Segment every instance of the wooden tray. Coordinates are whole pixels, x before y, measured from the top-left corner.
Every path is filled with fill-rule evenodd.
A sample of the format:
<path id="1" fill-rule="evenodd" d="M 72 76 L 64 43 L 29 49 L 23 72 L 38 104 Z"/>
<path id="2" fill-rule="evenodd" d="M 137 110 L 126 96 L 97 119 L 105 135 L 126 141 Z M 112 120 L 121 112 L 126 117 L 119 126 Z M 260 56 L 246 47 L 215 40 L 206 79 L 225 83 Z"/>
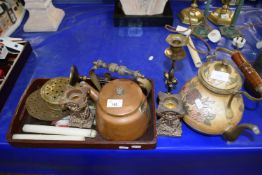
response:
<path id="1" fill-rule="evenodd" d="M 152 90 L 148 98 L 148 102 L 150 107 L 150 113 L 151 117 L 148 128 L 144 135 L 139 139 L 135 141 L 109 141 L 102 138 L 98 133 L 96 137 L 92 139 L 88 138 L 84 141 L 46 141 L 38 140 L 40 141 L 32 140 L 16 140 L 12 139 L 13 134 L 17 134 L 22 133 L 22 128 L 24 124 L 42 124 L 49 125 L 51 122 L 41 121 L 36 119 L 30 116 L 27 111 L 25 107 L 25 103 L 28 96 L 34 91 L 42 86 L 48 79 L 34 79 L 28 87 L 21 98 L 14 115 L 7 134 L 7 139 L 10 144 L 14 146 L 23 147 L 37 147 L 60 148 L 86 148 L 109 149 L 154 149 L 156 145 L 156 121 L 154 97 L 154 85 L 152 81 Z"/>
<path id="2" fill-rule="evenodd" d="M 9 54 L 6 61 L 5 62 L 0 64 L 0 68 L 4 70 L 5 74 L 5 77 L 3 78 L 0 77 L 0 112 L 5 102 L 8 97 L 9 93 L 11 92 L 12 88 L 16 81 L 16 80 L 20 73 L 24 65 L 32 50 L 32 49 L 29 43 L 27 41 L 25 44 L 24 42 L 24 47 L 23 51 L 18 54 Z"/>

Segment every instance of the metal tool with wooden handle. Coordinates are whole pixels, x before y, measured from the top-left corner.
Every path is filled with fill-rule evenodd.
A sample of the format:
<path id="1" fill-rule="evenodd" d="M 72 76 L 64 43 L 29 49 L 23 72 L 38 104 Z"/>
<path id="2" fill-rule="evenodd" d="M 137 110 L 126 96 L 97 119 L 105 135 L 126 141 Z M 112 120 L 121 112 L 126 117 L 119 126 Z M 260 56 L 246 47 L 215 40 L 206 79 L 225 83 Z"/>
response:
<path id="1" fill-rule="evenodd" d="M 232 51 L 225 48 L 217 48 L 216 51 L 220 51 L 225 52 L 229 54 L 230 54 L 232 59 L 244 75 L 246 79 L 257 92 L 262 96 L 262 79 L 255 69 L 252 66 L 246 59 L 240 51 Z"/>

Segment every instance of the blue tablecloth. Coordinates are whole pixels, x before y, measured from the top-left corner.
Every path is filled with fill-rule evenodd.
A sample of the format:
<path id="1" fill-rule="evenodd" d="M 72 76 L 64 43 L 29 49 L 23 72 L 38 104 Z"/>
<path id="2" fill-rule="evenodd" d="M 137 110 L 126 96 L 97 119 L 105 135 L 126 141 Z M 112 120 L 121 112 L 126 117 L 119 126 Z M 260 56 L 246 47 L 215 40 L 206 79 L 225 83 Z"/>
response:
<path id="1" fill-rule="evenodd" d="M 86 4 L 76 5 L 60 4 L 56 6 L 63 9 L 66 15 L 58 31 L 47 33 L 24 33 L 21 26 L 12 36 L 21 37 L 30 42 L 33 47 L 33 51 L 18 79 L 0 115 L 0 172 L 55 174 L 78 174 L 82 173 L 89 174 L 138 174 L 180 174 L 184 173 L 205 174 L 262 174 L 262 135 L 253 136 L 248 132 L 240 136 L 238 140 L 232 143 L 228 143 L 220 136 L 207 136 L 196 132 L 183 123 L 183 134 L 182 138 L 158 137 L 156 150 L 140 151 L 106 150 L 72 149 L 16 148 L 9 145 L 6 139 L 6 134 L 12 117 L 22 93 L 32 79 L 42 77 L 68 76 L 72 63 L 78 67 L 80 74 L 86 74 L 91 67 L 94 60 L 101 59 L 109 63 L 113 62 L 127 66 L 131 69 L 140 71 L 147 77 L 155 80 L 155 92 L 166 90 L 163 77 L 163 72 L 169 69 L 170 63 L 163 53 L 168 46 L 165 40 L 169 32 L 162 27 L 140 27 L 136 26 L 124 27 L 114 27 L 112 22 L 114 8 L 114 4 Z M 187 80 L 196 75 L 197 71 L 193 64 L 189 53 L 186 48 L 187 55 L 185 59 L 177 63 L 175 74 L 179 82 L 173 93 L 178 92 Z M 255 47 L 256 42 L 262 39 L 261 25 L 243 31 L 248 43 L 242 51 L 250 61 L 254 61 L 259 51 Z M 262 21 L 262 15 L 261 4 L 256 5 L 249 5 L 244 7 L 237 24 L 258 23 Z M 262 130 L 262 106 L 254 110 L 245 110 L 241 123 L 247 122 L 257 124 Z M 174 16 L 174 25 L 181 24 L 176 14 L 191 3 L 173 1 L 172 5 Z M 224 39 L 219 42 L 218 46 L 232 48 L 231 41 Z M 203 43 L 194 39 L 197 48 L 205 49 Z M 251 108 L 257 105 L 245 99 L 246 106 Z M 223 57 L 230 60 L 229 56 L 221 55 Z M 211 43 L 213 49 L 217 46 Z M 206 58 L 201 56 L 204 61 Z"/>

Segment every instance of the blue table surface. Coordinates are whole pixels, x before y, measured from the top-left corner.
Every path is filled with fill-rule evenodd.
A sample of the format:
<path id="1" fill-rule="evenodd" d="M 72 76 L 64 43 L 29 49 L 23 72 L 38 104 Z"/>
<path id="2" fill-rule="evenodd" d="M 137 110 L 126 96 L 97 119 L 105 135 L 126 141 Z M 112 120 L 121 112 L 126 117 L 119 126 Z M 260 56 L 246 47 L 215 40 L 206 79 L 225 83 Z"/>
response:
<path id="1" fill-rule="evenodd" d="M 157 140 L 156 150 L 140 151 L 78 149 L 15 148 L 7 143 L 6 134 L 16 107 L 23 92 L 31 80 L 35 78 L 65 76 L 69 75 L 70 67 L 74 64 L 78 67 L 80 74 L 86 74 L 91 67 L 94 60 L 101 59 L 108 63 L 112 62 L 127 66 L 131 69 L 140 71 L 147 77 L 154 80 L 156 96 L 157 92 L 166 90 L 163 77 L 163 72 L 169 69 L 170 63 L 163 53 L 168 46 L 165 40 L 169 32 L 162 27 L 141 27 L 137 26 L 121 27 L 114 27 L 112 19 L 114 10 L 114 4 L 84 4 L 78 5 L 58 4 L 57 7 L 62 8 L 66 15 L 57 32 L 41 33 L 24 33 L 22 24 L 12 36 L 23 38 L 31 43 L 33 51 L 22 71 L 0 115 L 0 172 L 38 173 L 45 174 L 63 174 L 70 173 L 75 174 L 87 172 L 93 173 L 132 174 L 139 172 L 146 175 L 147 169 L 153 170 L 155 174 L 184 173 L 194 172 L 199 175 L 208 172 L 215 174 L 236 173 L 242 174 L 248 172 L 252 174 L 260 174 L 262 155 L 262 135 L 252 135 L 249 131 L 240 136 L 238 140 L 232 143 L 228 143 L 220 136 L 207 136 L 194 131 L 183 122 L 183 134 L 181 138 L 159 136 Z M 187 55 L 184 60 L 177 63 L 175 75 L 178 79 L 179 83 L 173 92 L 177 93 L 187 81 L 197 74 L 197 70 L 194 66 L 187 48 L 186 49 Z M 262 39 L 261 25 L 242 30 L 248 42 L 242 52 L 252 63 L 259 52 L 255 46 L 256 42 Z M 262 15 L 261 4 L 244 6 L 237 24 L 258 23 L 262 21 Z M 262 109 L 261 105 L 254 110 L 245 110 L 241 123 L 250 123 L 257 124 L 262 130 Z M 174 17 L 174 25 L 181 24 L 177 16 L 178 12 L 190 4 L 182 2 L 172 2 Z M 232 50 L 231 40 L 223 39 L 217 44 L 211 44 L 213 50 L 217 46 L 231 48 Z M 245 99 L 245 106 L 252 109 L 257 104 Z M 197 48 L 205 49 L 203 43 L 193 38 Z M 231 59 L 226 55 L 221 55 L 221 58 Z M 205 56 L 201 55 L 201 59 L 205 60 Z M 153 60 L 148 59 L 153 56 Z M 204 8 L 203 4 L 200 8 Z"/>

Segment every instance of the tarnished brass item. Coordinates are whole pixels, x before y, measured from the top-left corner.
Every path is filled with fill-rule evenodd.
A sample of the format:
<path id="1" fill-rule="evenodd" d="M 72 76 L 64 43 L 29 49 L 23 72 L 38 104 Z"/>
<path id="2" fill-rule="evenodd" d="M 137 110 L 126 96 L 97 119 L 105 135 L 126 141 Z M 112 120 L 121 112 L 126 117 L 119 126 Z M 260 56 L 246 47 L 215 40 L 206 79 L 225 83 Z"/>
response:
<path id="1" fill-rule="evenodd" d="M 94 119 L 94 114 L 90 111 L 88 103 L 88 98 L 89 88 L 87 87 L 85 82 L 80 82 L 79 86 L 75 87 L 69 86 L 66 89 L 62 98 L 61 99 L 61 103 L 64 107 L 69 109 L 70 120 L 69 121 L 69 126 L 77 127 L 82 128 L 89 128 L 93 125 Z"/>
<path id="2" fill-rule="evenodd" d="M 240 0 L 229 0 L 229 1 L 229 6 L 230 5 L 239 5 L 240 4 Z M 222 0 L 221 1 L 223 4 L 228 3 L 227 1 L 228 1 L 228 0 Z"/>
<path id="3" fill-rule="evenodd" d="M 61 97 L 63 96 L 64 92 L 64 91 L 66 87 L 69 83 L 68 78 L 64 77 L 56 77 L 58 78 L 53 78 L 49 80 L 42 86 L 40 90 L 40 94 L 43 100 L 45 100 L 50 107 L 50 108 L 59 110 L 60 108 L 61 110 Z"/>
<path id="4" fill-rule="evenodd" d="M 204 18 L 202 23 L 193 27 L 193 32 L 196 36 L 204 38 L 207 38 L 209 33 L 212 29 L 211 28 L 208 24 L 207 19 L 209 13 L 210 5 L 212 1 L 213 0 L 207 0 L 206 2 L 204 14 Z"/>
<path id="5" fill-rule="evenodd" d="M 174 78 L 175 64 L 177 60 L 181 60 L 187 55 L 182 47 L 187 45 L 188 42 L 188 38 L 181 34 L 171 34 L 166 38 L 166 42 L 171 46 L 169 48 L 165 49 L 164 54 L 165 52 L 166 57 L 170 59 L 172 62 L 171 69 L 167 72 L 164 73 L 165 81 L 166 86 L 167 84 L 168 92 L 171 92 L 174 87 L 177 83 L 177 81 L 175 77 Z"/>
<path id="6" fill-rule="evenodd" d="M 181 119 L 184 114 L 184 111 L 182 102 L 180 96 L 177 94 L 169 94 L 161 92 L 159 92 L 158 95 L 159 101 L 159 105 L 157 110 L 157 114 L 160 118 L 157 122 L 157 134 L 159 135 L 172 136 L 181 136 L 182 134 L 181 123 Z"/>
<path id="7" fill-rule="evenodd" d="M 193 1 L 190 7 L 184 9 L 180 12 L 179 16 L 182 22 L 182 23 L 186 24 L 197 25 L 201 24 L 203 22 L 204 16 L 203 12 L 199 9 L 197 4 L 196 1 L 197 0 L 193 0 Z"/>
<path id="8" fill-rule="evenodd" d="M 61 109 L 56 109 L 50 108 L 50 107 L 46 101 L 42 99 L 42 98 L 40 95 L 40 90 L 36 90 L 27 98 L 26 103 L 26 108 L 28 113 L 33 117 L 40 120 L 47 121 L 51 121 L 58 120 L 64 117 L 67 113 L 60 108 Z"/>
<path id="9" fill-rule="evenodd" d="M 242 94 L 253 100 L 260 100 L 249 96 L 248 94 L 240 91 L 242 85 L 242 81 L 240 75 L 234 67 L 224 60 L 222 61 L 213 61 L 209 60 L 199 69 L 198 76 L 194 77 L 186 83 L 180 92 L 186 113 L 183 119 L 190 126 L 200 132 L 213 135 L 224 135 L 224 138 L 232 141 L 237 138 L 243 129 L 251 129 L 256 134 L 258 134 L 258 128 L 254 129 L 254 125 L 250 124 L 238 125 L 238 124 L 242 118 L 244 107 L 243 99 L 241 95 Z"/>
<path id="10" fill-rule="evenodd" d="M 234 13 L 235 12 L 233 12 L 229 9 L 228 0 L 227 1 L 227 3 L 226 3 L 220 8 L 215 9 L 215 11 L 211 12 L 209 16 L 208 17 L 209 20 L 213 23 L 217 25 L 223 25 L 221 26 L 229 25 L 231 24 Z"/>
<path id="11" fill-rule="evenodd" d="M 26 108 L 28 112 L 31 116 L 40 120 L 49 121 L 57 120 L 60 119 L 66 115 L 67 115 L 67 113 L 62 107 L 60 101 L 62 96 L 63 96 L 65 88 L 68 84 L 68 78 L 62 77 L 59 77 L 48 80 L 41 88 L 41 89 L 34 92 L 27 98 L 26 104 Z"/>

